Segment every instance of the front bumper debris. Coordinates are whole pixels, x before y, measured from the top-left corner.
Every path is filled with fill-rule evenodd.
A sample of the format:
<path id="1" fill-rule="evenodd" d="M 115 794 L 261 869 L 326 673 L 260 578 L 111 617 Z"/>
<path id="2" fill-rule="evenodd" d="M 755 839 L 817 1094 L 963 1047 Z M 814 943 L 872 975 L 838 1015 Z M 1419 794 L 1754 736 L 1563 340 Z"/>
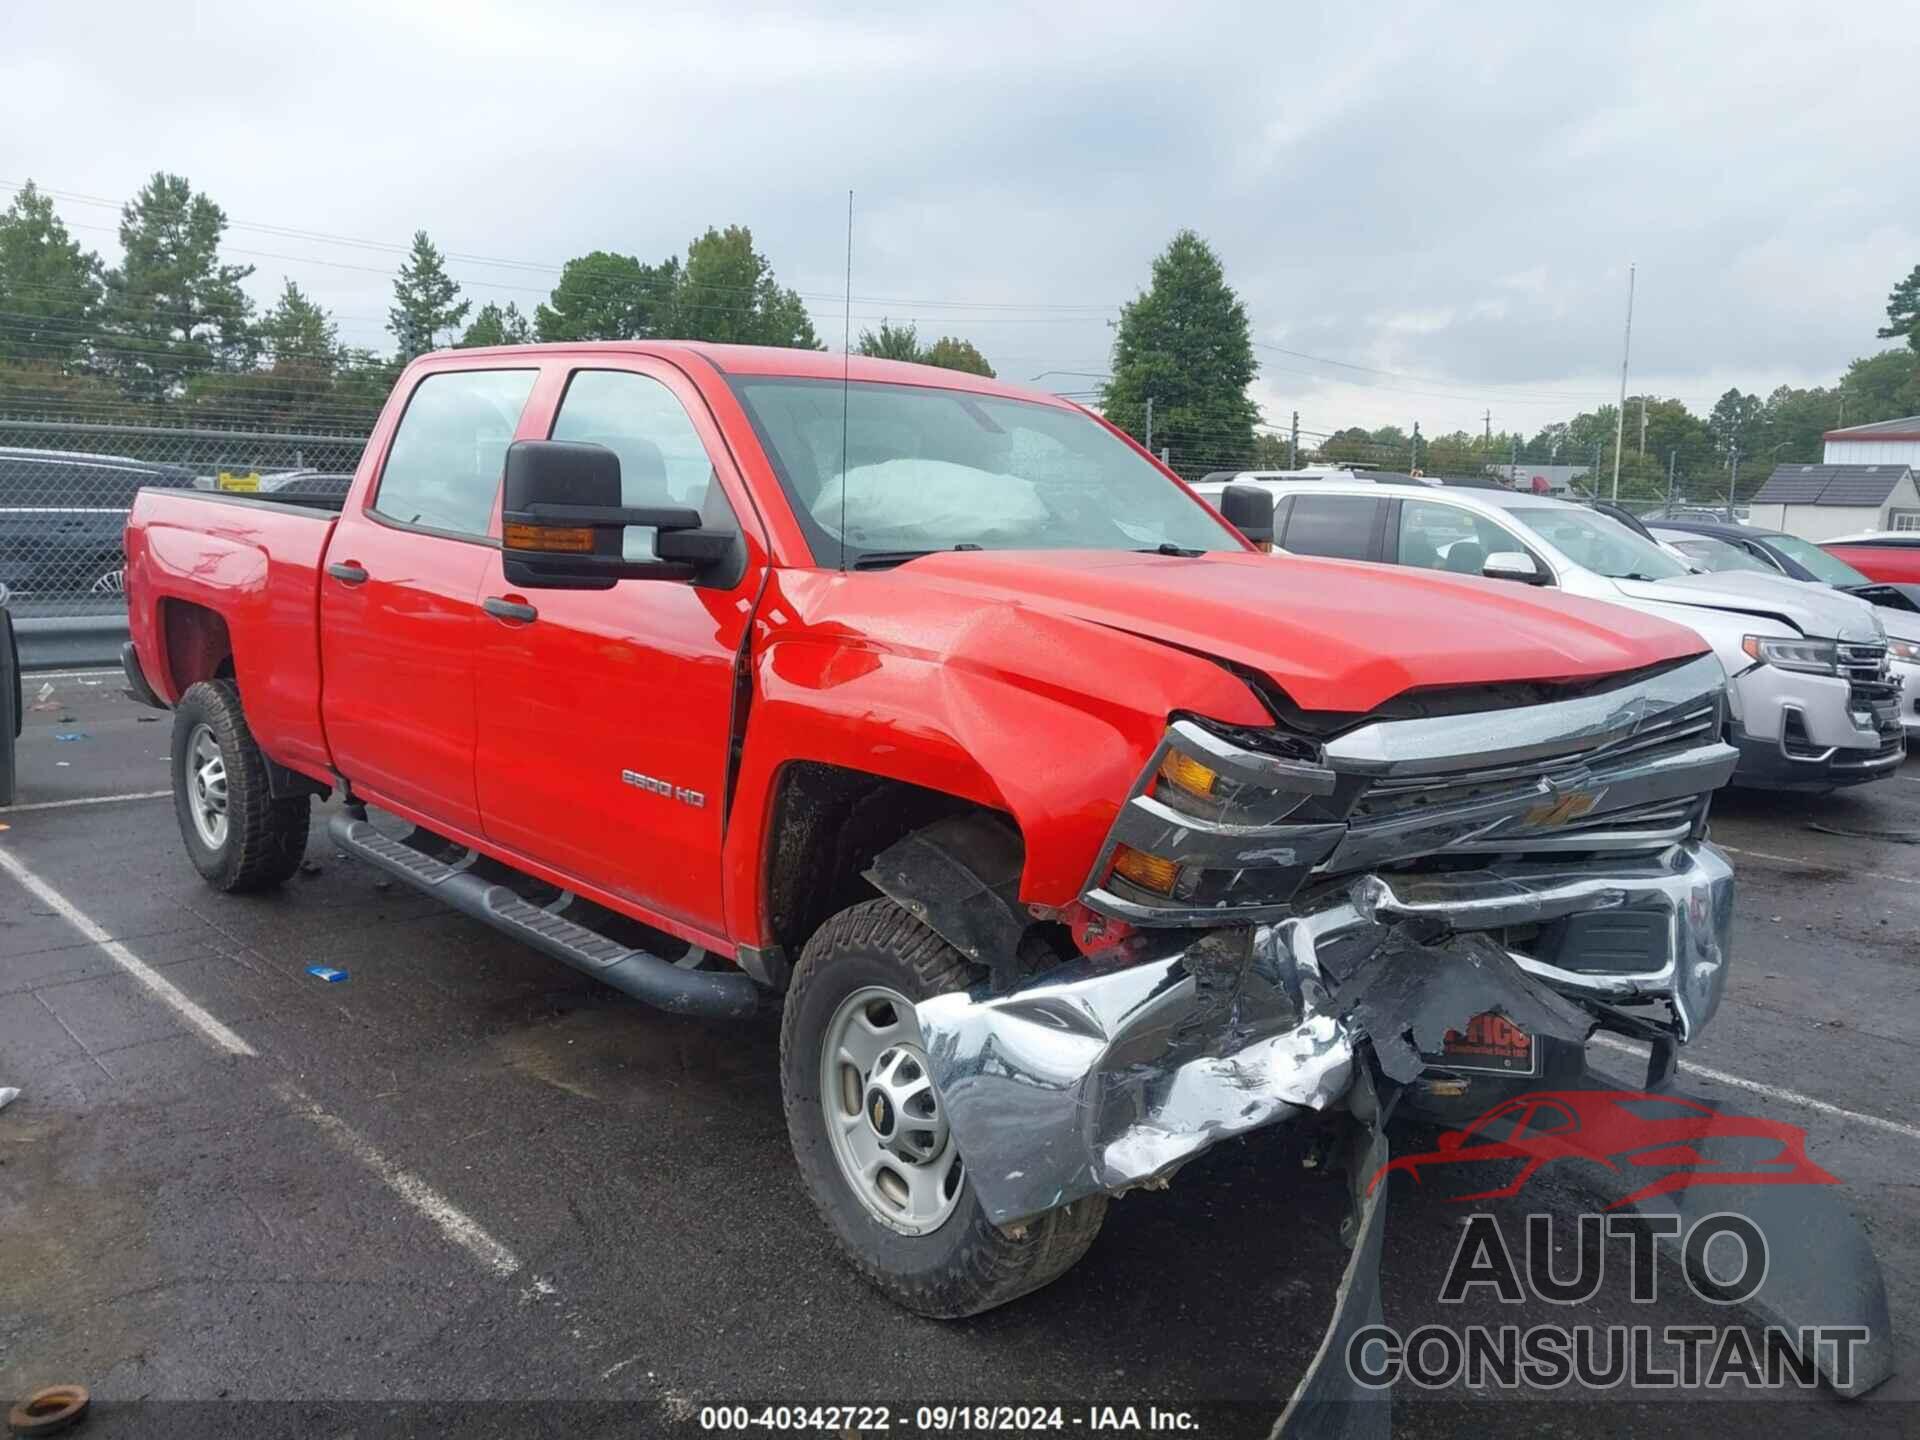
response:
<path id="1" fill-rule="evenodd" d="M 1600 877 L 1534 865 L 1418 877 L 1363 875 L 1317 908 L 1274 924 L 1205 931 L 1141 931 L 1115 950 L 1073 963 L 1011 992 L 941 996 L 917 1006 L 930 1067 L 980 1200 L 994 1223 L 1007 1225 L 1087 1196 L 1155 1182 L 1217 1141 L 1345 1102 L 1354 1077 L 1357 1044 L 1368 1039 L 1388 1079 L 1410 1081 L 1447 1032 L 1495 1009 L 1539 1035 L 1578 1043 L 1598 1023 L 1633 1035 L 1684 1041 L 1711 1017 L 1725 983 L 1732 904 L 1732 869 L 1713 846 L 1695 841 L 1643 862 L 1610 865 Z M 1514 951 L 1491 937 L 1524 924 L 1539 956 Z M 1579 922 L 1599 914 L 1614 922 L 1605 928 Z"/>

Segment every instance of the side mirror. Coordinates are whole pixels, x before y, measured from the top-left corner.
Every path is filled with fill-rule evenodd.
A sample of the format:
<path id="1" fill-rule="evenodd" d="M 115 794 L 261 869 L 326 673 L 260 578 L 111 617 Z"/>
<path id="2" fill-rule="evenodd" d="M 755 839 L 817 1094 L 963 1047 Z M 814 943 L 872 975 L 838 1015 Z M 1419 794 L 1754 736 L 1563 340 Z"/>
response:
<path id="1" fill-rule="evenodd" d="M 732 556 L 737 536 L 702 531 L 700 512 L 688 507 L 624 507 L 621 503 L 620 461 L 612 450 L 596 444 L 550 441 L 519 441 L 507 448 L 503 497 L 503 572 L 508 583 L 527 588 L 568 589 L 607 589 L 623 578 L 686 580 Z M 626 529 L 646 526 L 654 532 L 651 557 L 630 557 L 626 552 Z"/>
<path id="2" fill-rule="evenodd" d="M 1251 542 L 1270 549 L 1274 540 L 1274 502 L 1271 493 L 1258 485 L 1230 484 L 1225 487 L 1220 498 L 1220 514 Z"/>
<path id="3" fill-rule="evenodd" d="M 1484 577 L 1515 581 L 1532 585 L 1545 585 L 1548 579 L 1530 555 L 1523 552 L 1497 552 L 1486 556 L 1481 573 Z"/>

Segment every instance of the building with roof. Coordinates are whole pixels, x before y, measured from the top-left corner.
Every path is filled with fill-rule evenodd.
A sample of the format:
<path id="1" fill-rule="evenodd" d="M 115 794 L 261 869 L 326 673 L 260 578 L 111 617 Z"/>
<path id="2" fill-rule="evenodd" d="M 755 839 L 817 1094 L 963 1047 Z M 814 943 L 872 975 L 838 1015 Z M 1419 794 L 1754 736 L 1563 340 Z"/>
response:
<path id="1" fill-rule="evenodd" d="M 1920 469 L 1920 415 L 1825 431 L 1823 460 L 1829 464 L 1853 465 L 1868 464 L 1901 464 Z"/>
<path id="2" fill-rule="evenodd" d="M 1750 523 L 1817 541 L 1865 530 L 1920 530 L 1920 491 L 1916 490 L 1914 464 L 1903 461 L 1871 463 L 1782 464 L 1775 469 L 1751 500 Z"/>

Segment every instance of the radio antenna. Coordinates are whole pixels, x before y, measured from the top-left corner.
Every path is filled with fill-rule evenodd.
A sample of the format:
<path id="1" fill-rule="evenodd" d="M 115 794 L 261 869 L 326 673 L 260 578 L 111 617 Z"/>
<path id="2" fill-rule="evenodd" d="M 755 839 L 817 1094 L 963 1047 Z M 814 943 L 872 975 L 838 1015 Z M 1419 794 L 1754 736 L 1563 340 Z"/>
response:
<path id="1" fill-rule="evenodd" d="M 846 274 L 843 315 L 843 409 L 841 487 L 839 529 L 840 568 L 844 573 L 847 568 L 846 503 L 849 474 L 848 416 L 850 389 L 850 326 L 854 191 L 850 188 L 848 194 L 846 253 Z"/>

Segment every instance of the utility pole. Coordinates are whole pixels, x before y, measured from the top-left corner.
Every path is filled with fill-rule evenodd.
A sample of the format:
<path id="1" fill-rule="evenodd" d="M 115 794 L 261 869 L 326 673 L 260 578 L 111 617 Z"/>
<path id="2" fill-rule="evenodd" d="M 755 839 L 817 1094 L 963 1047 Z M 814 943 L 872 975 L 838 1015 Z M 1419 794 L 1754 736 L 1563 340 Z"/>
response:
<path id="1" fill-rule="evenodd" d="M 1299 466 L 1299 413 L 1295 409 L 1292 414 L 1291 445 L 1291 459 L 1290 468 L 1298 470 Z"/>
<path id="2" fill-rule="evenodd" d="M 1737 441 L 1730 444 L 1730 478 L 1728 490 L 1727 517 L 1730 524 L 1734 519 L 1734 504 L 1737 487 L 1739 452 Z"/>
<path id="3" fill-rule="evenodd" d="M 1509 481 L 1509 488 L 1514 487 L 1517 481 L 1517 468 L 1518 438 L 1517 432 L 1511 438 Z"/>
<path id="4" fill-rule="evenodd" d="M 1144 448 L 1152 453 L 1153 447 L 1153 398 L 1150 394 L 1145 401 L 1145 425 Z"/>
<path id="5" fill-rule="evenodd" d="M 1416 420 L 1413 424 L 1409 447 L 1409 473 L 1414 474 L 1419 472 L 1418 459 L 1418 446 L 1420 438 L 1419 422 Z"/>
<path id="6" fill-rule="evenodd" d="M 1644 392 L 1640 397 L 1640 427 L 1638 452 L 1640 457 L 1644 458 L 1646 450 L 1646 434 L 1648 421 L 1647 414 L 1647 401 Z"/>
<path id="7" fill-rule="evenodd" d="M 1616 426 L 1615 449 L 1612 480 L 1612 500 L 1617 503 L 1624 419 L 1624 411 L 1630 351 L 1631 324 L 1636 273 L 1636 266 L 1630 265 L 1629 284 L 1618 409 L 1616 413 Z"/>
<path id="8" fill-rule="evenodd" d="M 1489 448 L 1491 435 L 1490 428 L 1490 408 L 1486 410 L 1483 418 L 1484 428 L 1484 442 Z"/>
<path id="9" fill-rule="evenodd" d="M 1667 514 L 1671 519 L 1674 497 L 1675 469 L 1677 457 L 1677 449 L 1670 450 L 1667 492 Z"/>

